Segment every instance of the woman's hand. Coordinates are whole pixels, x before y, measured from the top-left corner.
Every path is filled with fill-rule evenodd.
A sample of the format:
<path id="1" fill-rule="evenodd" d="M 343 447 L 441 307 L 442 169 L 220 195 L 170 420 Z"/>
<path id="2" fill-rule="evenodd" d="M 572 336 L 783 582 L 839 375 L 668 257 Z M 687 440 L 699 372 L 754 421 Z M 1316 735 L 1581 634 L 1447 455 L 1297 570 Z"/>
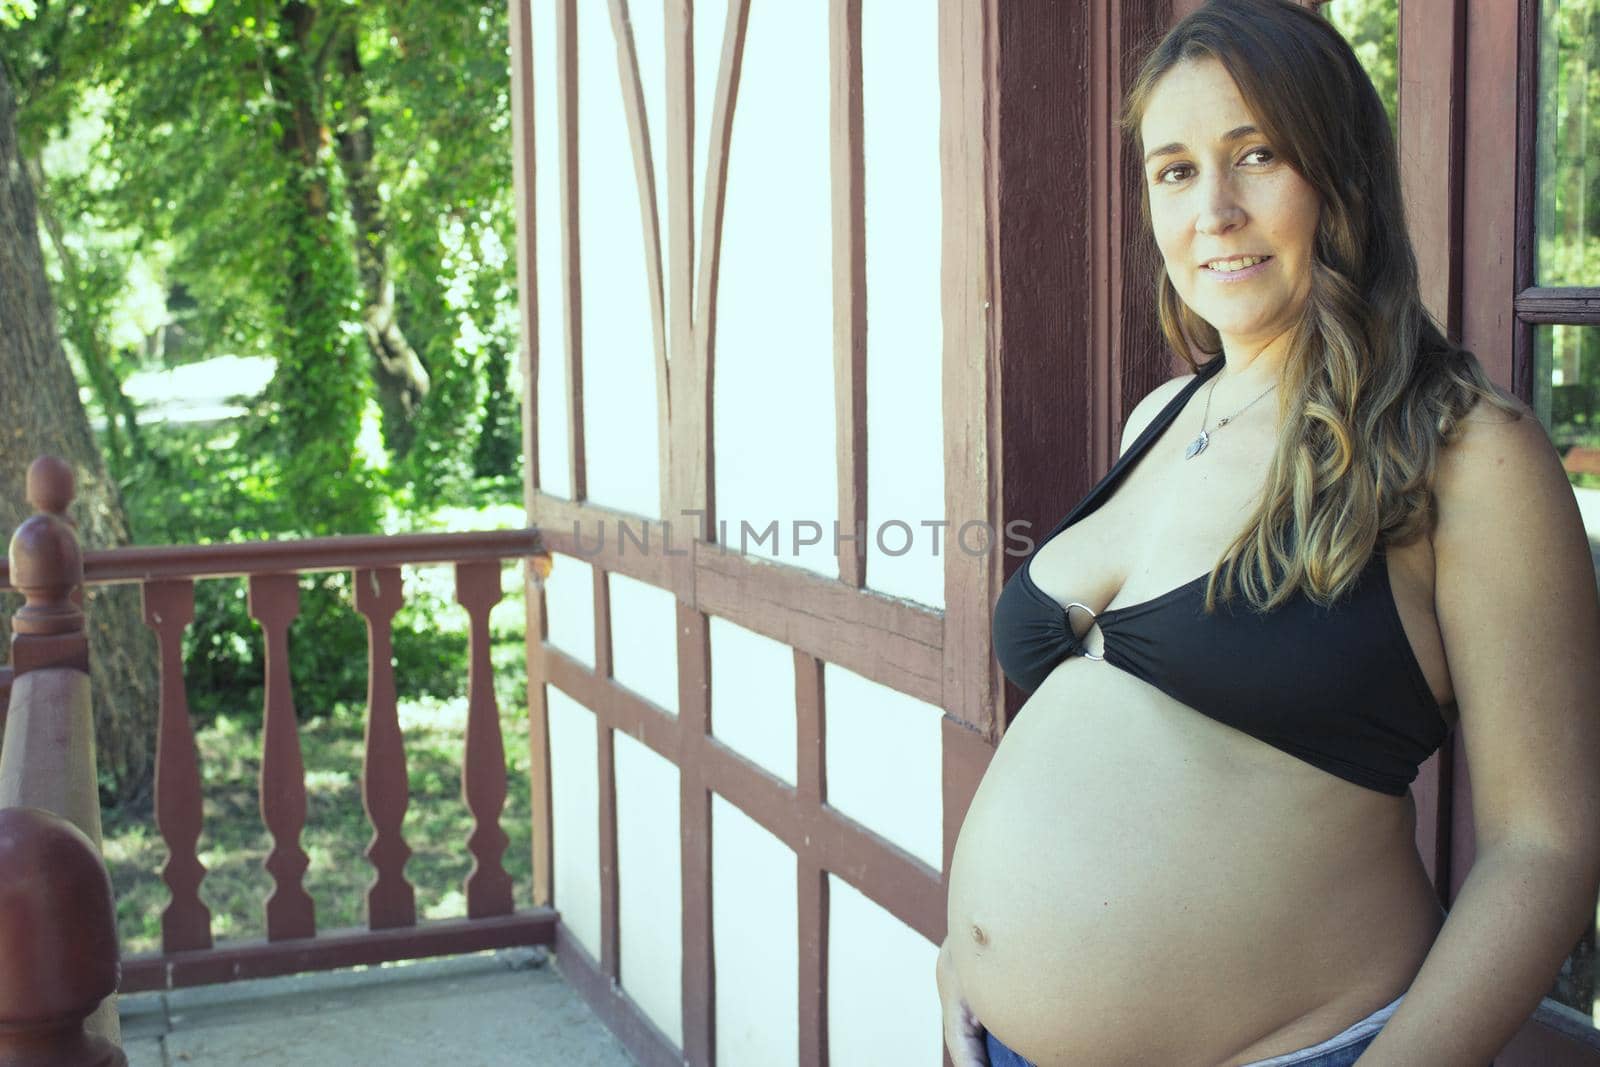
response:
<path id="1" fill-rule="evenodd" d="M 984 1029 L 961 994 L 960 983 L 954 967 L 953 955 L 947 939 L 941 946 L 936 965 L 936 980 L 942 1008 L 944 1038 L 954 1067 L 989 1067 Z"/>

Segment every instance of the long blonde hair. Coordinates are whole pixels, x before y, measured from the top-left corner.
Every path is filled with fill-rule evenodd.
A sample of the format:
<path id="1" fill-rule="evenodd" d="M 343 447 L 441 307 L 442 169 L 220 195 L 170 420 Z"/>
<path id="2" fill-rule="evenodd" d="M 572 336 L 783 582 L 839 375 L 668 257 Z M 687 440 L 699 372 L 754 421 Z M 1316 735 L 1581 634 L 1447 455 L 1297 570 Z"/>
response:
<path id="1" fill-rule="evenodd" d="M 1480 398 L 1516 416 L 1518 408 L 1501 394 L 1472 353 L 1449 341 L 1421 303 L 1416 258 L 1406 229 L 1397 150 L 1383 105 L 1350 46 L 1328 22 L 1288 0 L 1213 0 L 1175 25 L 1151 51 L 1125 97 L 1120 125 L 1143 153 L 1140 125 L 1156 82 L 1181 61 L 1211 57 L 1225 66 L 1274 151 L 1319 191 L 1322 204 L 1313 250 L 1309 299 L 1291 336 L 1279 394 L 1281 428 L 1261 504 L 1207 579 L 1206 611 L 1238 590 L 1257 611 L 1272 610 L 1302 590 L 1310 600 L 1326 607 L 1347 593 L 1377 548 L 1410 542 L 1433 528 L 1432 481 L 1441 448 L 1456 438 L 1460 419 Z M 1181 300 L 1162 265 L 1155 278 L 1160 329 L 1170 346 L 1194 369 L 1191 347 L 1215 356 L 1222 349 L 1219 333 Z M 1148 185 L 1140 205 L 1147 235 L 1152 234 Z"/>

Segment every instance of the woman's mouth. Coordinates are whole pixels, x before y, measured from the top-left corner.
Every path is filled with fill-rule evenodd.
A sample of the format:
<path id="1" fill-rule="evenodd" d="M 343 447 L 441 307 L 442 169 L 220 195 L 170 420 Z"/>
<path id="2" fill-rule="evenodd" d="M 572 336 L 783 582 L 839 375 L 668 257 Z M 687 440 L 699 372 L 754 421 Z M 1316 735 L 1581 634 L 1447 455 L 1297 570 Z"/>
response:
<path id="1" fill-rule="evenodd" d="M 1234 259 L 1216 261 L 1212 264 L 1202 266 L 1202 271 L 1219 281 L 1226 282 L 1240 281 L 1260 273 L 1273 257 L 1269 256 L 1253 256 Z"/>

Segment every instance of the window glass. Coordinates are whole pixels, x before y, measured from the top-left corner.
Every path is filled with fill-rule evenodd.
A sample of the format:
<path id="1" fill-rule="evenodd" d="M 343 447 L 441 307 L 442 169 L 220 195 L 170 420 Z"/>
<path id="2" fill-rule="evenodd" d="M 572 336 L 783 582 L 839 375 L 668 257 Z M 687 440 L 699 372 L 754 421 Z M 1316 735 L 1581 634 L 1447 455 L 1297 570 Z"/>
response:
<path id="1" fill-rule="evenodd" d="M 1587 531 L 1591 553 L 1600 574 L 1600 326 L 1555 325 L 1534 327 L 1534 407 L 1562 458 Z M 1600 1026 L 1600 1010 L 1596 1004 L 1596 930 L 1592 924 L 1565 963 L 1549 996 Z"/>
<path id="2" fill-rule="evenodd" d="M 1542 286 L 1600 286 L 1600 154 L 1600 0 L 1545 0 L 1540 4 L 1535 217 L 1535 284 Z"/>
<path id="3" fill-rule="evenodd" d="M 1397 71 L 1398 67 L 1397 29 L 1398 5 L 1394 0 L 1331 0 L 1319 9 L 1350 43 L 1381 98 L 1388 114 L 1391 131 L 1398 129 Z"/>

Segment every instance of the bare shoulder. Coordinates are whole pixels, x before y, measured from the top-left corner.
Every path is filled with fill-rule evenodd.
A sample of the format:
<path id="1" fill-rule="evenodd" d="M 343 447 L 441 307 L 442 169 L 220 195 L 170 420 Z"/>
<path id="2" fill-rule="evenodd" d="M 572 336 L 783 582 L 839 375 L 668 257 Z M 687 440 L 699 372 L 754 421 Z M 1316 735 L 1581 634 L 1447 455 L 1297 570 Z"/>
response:
<path id="1" fill-rule="evenodd" d="M 1124 423 L 1120 449 L 1123 453 L 1163 408 L 1197 376 L 1191 373 L 1168 380 L 1157 386 L 1142 398 L 1129 414 Z"/>
<path id="2" fill-rule="evenodd" d="M 1463 511 L 1492 509 L 1504 521 L 1507 504 L 1555 506 L 1564 511 L 1574 503 L 1560 457 L 1541 423 L 1526 403 L 1502 391 L 1499 395 L 1515 409 L 1508 412 L 1482 400 L 1461 418 L 1455 438 L 1441 450 L 1433 487 L 1441 521 Z"/>
<path id="3" fill-rule="evenodd" d="M 1461 419 L 1455 438 L 1441 450 L 1433 484 L 1436 515 L 1433 537 L 1440 593 L 1460 582 L 1480 587 L 1541 589 L 1553 600 L 1563 599 L 1563 590 L 1594 590 L 1593 563 L 1581 513 L 1558 452 L 1537 416 L 1522 402 L 1509 396 L 1514 412 L 1481 401 Z"/>

